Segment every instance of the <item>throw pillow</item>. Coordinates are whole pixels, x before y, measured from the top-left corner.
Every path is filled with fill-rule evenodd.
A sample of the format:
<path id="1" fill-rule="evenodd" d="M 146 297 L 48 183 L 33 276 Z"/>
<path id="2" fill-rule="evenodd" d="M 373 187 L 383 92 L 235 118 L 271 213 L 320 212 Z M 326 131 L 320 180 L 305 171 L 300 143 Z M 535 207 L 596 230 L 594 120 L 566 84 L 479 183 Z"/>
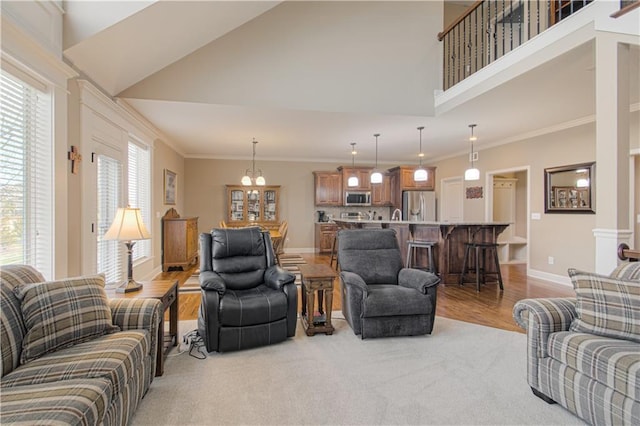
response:
<path id="1" fill-rule="evenodd" d="M 614 270 L 610 275 L 611 277 L 626 280 L 631 280 L 640 281 L 640 262 L 621 262 Z"/>
<path id="2" fill-rule="evenodd" d="M 576 270 L 569 268 L 568 273 L 572 281 L 577 296 L 576 309 L 577 316 L 572 322 L 570 329 L 574 331 L 594 334 L 602 336 L 635 341 L 640 343 L 640 281 L 625 280 Z"/>
<path id="3" fill-rule="evenodd" d="M 21 301 L 22 314 L 27 330 L 23 343 L 20 363 L 24 364 L 47 353 L 93 338 L 119 330 L 112 322 L 111 312 L 104 286 L 104 275 L 81 277 L 49 282 L 22 285 L 15 288 L 14 293 Z"/>

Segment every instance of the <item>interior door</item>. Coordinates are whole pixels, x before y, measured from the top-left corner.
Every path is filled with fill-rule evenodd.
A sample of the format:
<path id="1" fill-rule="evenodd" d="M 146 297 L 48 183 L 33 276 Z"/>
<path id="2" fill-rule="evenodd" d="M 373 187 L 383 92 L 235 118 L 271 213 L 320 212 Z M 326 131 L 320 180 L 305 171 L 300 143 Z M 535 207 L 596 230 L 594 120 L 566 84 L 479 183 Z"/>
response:
<path id="1" fill-rule="evenodd" d="M 441 184 L 440 221 L 445 222 L 458 222 L 463 221 L 464 217 L 463 208 L 463 182 L 461 177 L 442 179 Z"/>

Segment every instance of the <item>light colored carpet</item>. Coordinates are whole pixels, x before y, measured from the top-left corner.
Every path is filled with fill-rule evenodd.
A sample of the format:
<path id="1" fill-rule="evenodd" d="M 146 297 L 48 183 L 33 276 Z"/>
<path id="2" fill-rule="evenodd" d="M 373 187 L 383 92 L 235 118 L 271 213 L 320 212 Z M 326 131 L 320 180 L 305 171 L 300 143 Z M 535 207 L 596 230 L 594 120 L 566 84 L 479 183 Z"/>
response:
<path id="1" fill-rule="evenodd" d="M 133 418 L 132 425 L 209 425 L 232 424 L 267 425 L 336 424 L 347 425 L 402 424 L 412 425 L 431 424 L 582 424 L 578 419 L 558 405 L 549 405 L 533 395 L 526 381 L 526 335 L 437 317 L 433 334 L 429 336 L 360 340 L 343 320 L 334 320 L 336 330 L 332 336 L 320 334 L 307 338 L 299 324 L 295 337 L 279 344 L 243 351 L 209 355 L 204 361 L 174 350 L 167 359 L 164 376 L 155 379 Z M 196 321 L 180 322 L 180 335 L 196 327 Z"/>

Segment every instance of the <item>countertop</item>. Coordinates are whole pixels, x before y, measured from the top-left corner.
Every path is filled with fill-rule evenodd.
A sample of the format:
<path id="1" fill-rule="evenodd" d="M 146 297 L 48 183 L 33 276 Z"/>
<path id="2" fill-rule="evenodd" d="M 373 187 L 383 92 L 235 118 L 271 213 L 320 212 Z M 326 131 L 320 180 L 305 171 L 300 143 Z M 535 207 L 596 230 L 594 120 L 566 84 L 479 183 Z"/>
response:
<path id="1" fill-rule="evenodd" d="M 355 219 L 350 219 L 334 218 L 333 221 L 337 223 L 362 224 L 383 224 L 387 225 L 392 224 L 420 225 L 443 226 L 481 226 L 485 225 L 498 226 L 507 226 L 511 224 L 507 222 L 449 222 L 427 221 L 390 220 L 377 220 Z"/>

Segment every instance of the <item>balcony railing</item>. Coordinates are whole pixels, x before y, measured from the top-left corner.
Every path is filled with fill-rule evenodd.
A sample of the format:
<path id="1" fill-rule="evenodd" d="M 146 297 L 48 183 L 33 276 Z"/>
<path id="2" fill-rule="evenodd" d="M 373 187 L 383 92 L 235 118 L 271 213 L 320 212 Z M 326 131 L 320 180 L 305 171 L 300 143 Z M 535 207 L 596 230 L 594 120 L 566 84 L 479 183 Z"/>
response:
<path id="1" fill-rule="evenodd" d="M 594 0 L 481 0 L 475 2 L 466 13 L 461 16 L 442 32 L 438 34 L 438 39 L 443 42 L 444 65 L 443 84 L 444 91 L 486 66 L 545 30 L 589 4 Z"/>

